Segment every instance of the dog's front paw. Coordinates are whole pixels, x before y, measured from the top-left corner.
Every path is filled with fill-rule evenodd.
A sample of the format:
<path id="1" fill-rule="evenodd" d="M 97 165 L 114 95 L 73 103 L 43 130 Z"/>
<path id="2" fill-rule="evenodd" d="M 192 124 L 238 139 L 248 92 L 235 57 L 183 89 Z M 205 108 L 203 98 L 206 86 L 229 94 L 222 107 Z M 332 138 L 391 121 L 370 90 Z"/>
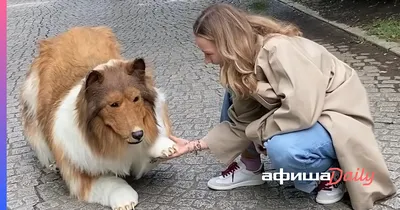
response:
<path id="1" fill-rule="evenodd" d="M 154 144 L 150 150 L 150 154 L 151 158 L 155 159 L 162 158 L 160 159 L 168 157 L 177 152 L 176 145 L 176 143 L 171 140 L 170 139 L 165 137 L 162 137 L 158 139 L 157 140 Z"/>
<path id="2" fill-rule="evenodd" d="M 133 202 L 132 203 L 125 205 L 117 207 L 116 207 L 112 210 L 131 210 L 135 209 L 136 204 Z"/>
<path id="3" fill-rule="evenodd" d="M 122 187 L 115 190 L 111 195 L 110 200 L 111 208 L 114 210 L 133 210 L 137 204 L 138 202 L 138 196 L 137 192 L 128 185 L 123 187 Z"/>
<path id="4" fill-rule="evenodd" d="M 169 147 L 166 149 L 162 150 L 161 154 L 162 152 L 162 154 L 161 158 L 165 158 L 170 156 L 177 152 L 176 145 L 174 144 L 173 146 Z"/>

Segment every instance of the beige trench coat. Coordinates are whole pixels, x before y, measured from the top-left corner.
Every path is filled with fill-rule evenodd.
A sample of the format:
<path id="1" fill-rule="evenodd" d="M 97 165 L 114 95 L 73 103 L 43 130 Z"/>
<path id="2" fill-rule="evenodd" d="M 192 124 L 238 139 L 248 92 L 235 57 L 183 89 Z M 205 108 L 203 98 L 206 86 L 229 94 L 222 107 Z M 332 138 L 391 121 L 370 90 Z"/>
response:
<path id="1" fill-rule="evenodd" d="M 375 173 L 374 179 L 370 186 L 364 186 L 363 182 L 347 181 L 346 185 L 354 209 L 361 210 L 372 208 L 375 201 L 396 194 L 396 189 L 389 176 L 388 170 L 375 138 L 373 128 L 373 121 L 370 111 L 367 93 L 355 70 L 335 57 L 322 46 L 310 40 L 300 37 L 289 37 L 281 35 L 272 35 L 266 39 L 259 37 L 260 50 L 256 61 L 255 72 L 259 80 L 257 92 L 250 98 L 245 100 L 239 100 L 233 97 L 233 103 L 228 112 L 234 124 L 223 122 L 211 130 L 203 139 L 218 159 L 227 164 L 234 160 L 252 142 L 260 145 L 266 140 L 279 133 L 294 131 L 310 127 L 318 121 L 327 129 L 333 140 L 333 144 L 343 173 L 350 172 L 356 173 L 357 168 L 364 169 L 368 174 Z"/>

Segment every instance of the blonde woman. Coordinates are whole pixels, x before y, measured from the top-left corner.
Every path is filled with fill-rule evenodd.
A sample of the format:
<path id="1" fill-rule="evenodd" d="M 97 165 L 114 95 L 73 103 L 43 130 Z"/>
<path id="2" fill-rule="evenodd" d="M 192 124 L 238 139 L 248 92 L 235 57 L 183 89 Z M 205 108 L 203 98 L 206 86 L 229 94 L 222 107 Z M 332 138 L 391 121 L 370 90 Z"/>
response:
<path id="1" fill-rule="evenodd" d="M 267 17 L 252 15 L 226 4 L 215 4 L 205 9 L 198 18 L 193 27 L 196 44 L 205 54 L 205 62 L 220 65 L 220 82 L 227 90 L 221 116 L 221 123 L 214 127 L 203 139 L 191 141 L 171 136 L 178 143 L 177 152 L 172 158 L 194 151 L 209 149 L 221 161 L 230 166 L 219 176 L 211 179 L 208 183 L 209 187 L 216 190 L 228 190 L 238 187 L 264 184 L 262 177 L 263 169 L 259 153 L 267 154 L 275 169 L 293 173 L 312 173 L 333 172 L 332 167 L 339 167 L 344 173 L 332 173 L 332 185 L 327 181 L 294 180 L 295 188 L 307 192 L 317 191 L 316 201 L 322 204 L 334 203 L 340 200 L 347 189 L 354 209 L 365 209 L 372 208 L 374 202 L 394 194 L 396 190 L 374 136 L 372 119 L 366 91 L 355 71 L 326 50 L 323 46 L 303 37 L 299 29 L 293 25 L 282 23 Z M 238 155 L 242 155 L 238 162 L 233 162 Z M 344 176 L 345 172 L 354 174 L 349 176 Z M 348 180 L 354 178 L 359 180 Z"/>

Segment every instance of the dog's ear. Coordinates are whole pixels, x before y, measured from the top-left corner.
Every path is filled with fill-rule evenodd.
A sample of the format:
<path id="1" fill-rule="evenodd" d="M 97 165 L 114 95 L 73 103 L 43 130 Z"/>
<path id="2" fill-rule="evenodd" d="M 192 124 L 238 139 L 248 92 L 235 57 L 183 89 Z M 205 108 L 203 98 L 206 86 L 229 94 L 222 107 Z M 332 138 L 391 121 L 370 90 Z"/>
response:
<path id="1" fill-rule="evenodd" d="M 87 74 L 85 84 L 85 88 L 87 88 L 93 84 L 97 82 L 97 83 L 101 84 L 103 82 L 104 78 L 104 76 L 102 72 L 96 70 L 92 70 Z"/>
<path id="2" fill-rule="evenodd" d="M 130 62 L 128 67 L 127 70 L 128 75 L 134 75 L 142 79 L 145 77 L 146 65 L 146 64 L 143 58 L 136 58 L 134 61 Z"/>

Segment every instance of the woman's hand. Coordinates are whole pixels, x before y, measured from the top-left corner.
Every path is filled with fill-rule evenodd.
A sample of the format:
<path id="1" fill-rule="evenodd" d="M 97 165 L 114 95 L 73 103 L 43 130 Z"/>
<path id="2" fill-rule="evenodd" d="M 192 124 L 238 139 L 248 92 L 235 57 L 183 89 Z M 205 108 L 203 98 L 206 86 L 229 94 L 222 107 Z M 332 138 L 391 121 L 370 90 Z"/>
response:
<path id="1" fill-rule="evenodd" d="M 190 141 L 185 139 L 176 137 L 171 135 L 171 136 L 168 137 L 177 144 L 175 146 L 176 151 L 175 153 L 167 157 L 167 159 L 178 157 L 187 153 L 195 151 L 199 151 L 203 149 L 206 149 L 207 147 L 203 141 L 201 140 Z"/>
<path id="2" fill-rule="evenodd" d="M 168 137 L 177 144 L 175 146 L 176 151 L 175 153 L 167 157 L 167 159 L 169 159 L 173 158 L 178 157 L 189 152 L 189 145 L 190 141 L 185 139 L 176 137 L 171 135 L 171 136 Z"/>

